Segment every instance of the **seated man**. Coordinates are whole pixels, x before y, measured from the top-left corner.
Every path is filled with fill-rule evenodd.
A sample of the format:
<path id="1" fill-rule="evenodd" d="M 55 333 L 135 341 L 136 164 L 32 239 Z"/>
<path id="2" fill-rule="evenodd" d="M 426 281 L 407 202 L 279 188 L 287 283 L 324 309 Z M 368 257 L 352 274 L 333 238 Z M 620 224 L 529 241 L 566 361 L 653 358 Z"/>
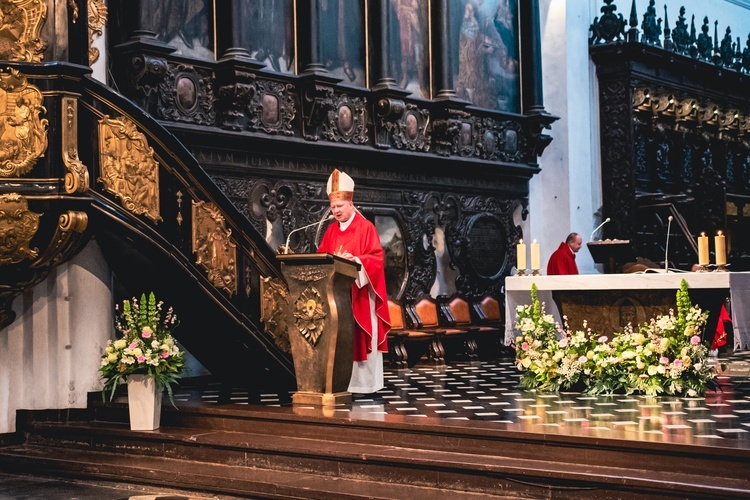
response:
<path id="1" fill-rule="evenodd" d="M 582 245 L 582 237 L 577 233 L 573 232 L 568 235 L 565 242 L 562 242 L 557 250 L 550 257 L 547 267 L 547 275 L 577 275 L 579 272 L 575 260 L 576 254 L 580 249 Z"/>

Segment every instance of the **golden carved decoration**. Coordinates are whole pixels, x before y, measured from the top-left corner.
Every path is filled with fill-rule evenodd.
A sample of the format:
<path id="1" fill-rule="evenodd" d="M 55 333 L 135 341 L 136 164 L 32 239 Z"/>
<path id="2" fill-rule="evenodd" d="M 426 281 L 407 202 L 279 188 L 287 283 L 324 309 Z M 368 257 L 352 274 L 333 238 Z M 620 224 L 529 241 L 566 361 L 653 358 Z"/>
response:
<path id="1" fill-rule="evenodd" d="M 162 220 L 159 209 L 159 186 L 158 163 L 155 159 L 153 148 L 149 147 L 145 136 L 137 130 L 136 124 L 127 118 L 112 119 L 106 114 L 99 122 L 99 135 L 100 161 L 102 176 L 98 180 L 103 183 L 106 190 L 120 198 L 124 207 L 137 215 L 143 214 L 156 223 Z"/>
<path id="2" fill-rule="evenodd" d="M 29 267 L 36 268 L 55 266 L 72 256 L 77 249 L 82 239 L 83 234 L 88 226 L 88 216 L 85 212 L 77 211 L 68 211 L 59 216 L 58 223 L 55 233 L 46 249 L 40 257 Z"/>
<path id="3" fill-rule="evenodd" d="M 45 0 L 2 0 L 0 11 L 0 59 L 12 61 L 39 62 L 48 43 L 40 38 L 42 26 L 46 20 L 47 14 L 47 5 Z"/>
<path id="4" fill-rule="evenodd" d="M 314 347 L 323 331 L 325 322 L 326 314 L 323 310 L 323 300 L 319 291 L 315 287 L 308 286 L 300 295 L 295 302 L 293 314 L 295 318 L 295 323 L 298 330 L 303 337 Z"/>
<path id="5" fill-rule="evenodd" d="M 302 281 L 311 282 L 318 281 L 326 277 L 328 273 L 324 270 L 320 269 L 320 266 L 302 266 L 297 266 L 289 270 L 289 276 L 297 280 Z"/>
<path id="6" fill-rule="evenodd" d="M 30 249 L 30 242 L 37 232 L 39 225 L 39 219 L 41 215 L 29 210 L 27 199 L 16 193 L 0 195 L 0 264 L 15 264 L 27 259 L 35 259 L 38 254 L 38 248 Z"/>
<path id="7" fill-rule="evenodd" d="M 41 114 L 47 112 L 42 103 L 42 95 L 38 88 L 28 83 L 25 75 L 14 69 L 8 72 L 0 71 L 0 177 L 18 177 L 30 171 L 38 159 L 43 156 L 47 146 L 47 130 L 48 120 L 40 118 Z"/>
<path id="8" fill-rule="evenodd" d="M 72 97 L 64 97 L 62 100 L 65 116 L 63 121 L 62 134 L 62 153 L 63 161 L 68 171 L 65 176 L 65 189 L 67 193 L 85 192 L 89 186 L 89 175 L 88 170 L 84 164 L 80 161 L 78 154 L 78 149 L 77 134 L 78 130 L 77 113 L 77 99 Z"/>
<path id="9" fill-rule="evenodd" d="M 94 35 L 101 36 L 103 33 L 102 29 L 107 20 L 108 12 L 107 8 L 103 0 L 88 0 L 88 14 L 89 46 L 89 65 L 91 65 L 98 60 L 100 53 L 98 49 L 92 46 L 94 38 Z"/>
<path id="10" fill-rule="evenodd" d="M 71 11 L 71 20 L 74 25 L 77 22 L 79 14 L 79 9 L 77 4 L 75 0 L 67 0 L 68 7 Z"/>
<path id="11" fill-rule="evenodd" d="M 285 352 L 291 352 L 291 346 L 289 338 L 287 321 L 289 305 L 288 301 L 289 293 L 284 281 L 278 278 L 262 277 L 261 282 L 261 320 L 265 326 L 265 330 L 273 336 L 276 345 Z"/>
<path id="12" fill-rule="evenodd" d="M 192 210 L 193 227 L 192 236 L 192 251 L 197 254 L 196 264 L 201 265 L 208 273 L 208 279 L 216 288 L 225 290 L 230 296 L 237 293 L 237 258 L 236 245 L 231 239 L 231 229 L 226 228 L 225 219 L 216 205 L 203 201 L 197 202 L 193 201 Z"/>

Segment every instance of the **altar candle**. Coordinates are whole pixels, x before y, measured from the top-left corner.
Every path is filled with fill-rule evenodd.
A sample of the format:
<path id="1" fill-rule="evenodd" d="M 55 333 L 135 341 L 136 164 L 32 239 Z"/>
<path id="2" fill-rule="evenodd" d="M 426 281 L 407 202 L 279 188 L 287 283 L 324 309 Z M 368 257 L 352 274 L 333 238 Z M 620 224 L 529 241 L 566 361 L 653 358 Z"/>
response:
<path id="1" fill-rule="evenodd" d="M 725 237 L 720 230 L 717 236 L 715 236 L 715 245 L 716 265 L 719 266 L 726 265 L 726 254 Z"/>
<path id="2" fill-rule="evenodd" d="M 540 245 L 534 239 L 531 245 L 531 270 L 540 270 L 541 267 L 540 262 Z"/>
<path id="3" fill-rule="evenodd" d="M 522 238 L 517 245 L 517 266 L 516 266 L 518 270 L 526 270 L 526 244 L 524 244 Z"/>
<path id="4" fill-rule="evenodd" d="M 702 266 L 707 266 L 709 263 L 709 247 L 708 238 L 703 231 L 698 238 L 698 264 Z"/>

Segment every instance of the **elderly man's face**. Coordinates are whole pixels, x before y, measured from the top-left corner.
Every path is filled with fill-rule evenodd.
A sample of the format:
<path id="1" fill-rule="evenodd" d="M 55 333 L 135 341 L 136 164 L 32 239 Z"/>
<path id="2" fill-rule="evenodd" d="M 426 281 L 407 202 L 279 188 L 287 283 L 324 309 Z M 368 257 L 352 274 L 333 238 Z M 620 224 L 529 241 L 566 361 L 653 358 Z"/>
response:
<path id="1" fill-rule="evenodd" d="M 351 217 L 353 213 L 354 209 L 353 202 L 344 200 L 338 200 L 330 203 L 330 208 L 333 215 L 336 220 L 341 223 L 348 221 Z"/>
<path id="2" fill-rule="evenodd" d="M 573 239 L 575 240 L 568 244 L 570 249 L 575 253 L 577 253 L 580 249 L 582 245 L 582 238 L 579 234 Z"/>

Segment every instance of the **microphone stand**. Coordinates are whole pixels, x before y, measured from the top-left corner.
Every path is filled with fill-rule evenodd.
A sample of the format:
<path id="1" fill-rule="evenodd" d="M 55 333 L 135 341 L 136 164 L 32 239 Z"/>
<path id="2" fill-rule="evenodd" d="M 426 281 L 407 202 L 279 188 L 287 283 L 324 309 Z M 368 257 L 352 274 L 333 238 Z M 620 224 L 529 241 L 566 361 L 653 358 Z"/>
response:
<path id="1" fill-rule="evenodd" d="M 285 243 L 285 247 L 284 254 L 288 254 L 291 235 L 294 233 L 313 226 L 322 224 L 324 222 L 333 218 L 332 214 L 324 218 L 319 221 L 297 228 L 289 232 Z"/>
<path id="2" fill-rule="evenodd" d="M 597 231 L 603 227 L 606 223 L 610 222 L 611 219 L 608 217 L 607 219 L 602 222 L 599 226 L 597 226 L 591 234 L 590 239 L 589 241 L 593 241 L 593 238 Z"/>

